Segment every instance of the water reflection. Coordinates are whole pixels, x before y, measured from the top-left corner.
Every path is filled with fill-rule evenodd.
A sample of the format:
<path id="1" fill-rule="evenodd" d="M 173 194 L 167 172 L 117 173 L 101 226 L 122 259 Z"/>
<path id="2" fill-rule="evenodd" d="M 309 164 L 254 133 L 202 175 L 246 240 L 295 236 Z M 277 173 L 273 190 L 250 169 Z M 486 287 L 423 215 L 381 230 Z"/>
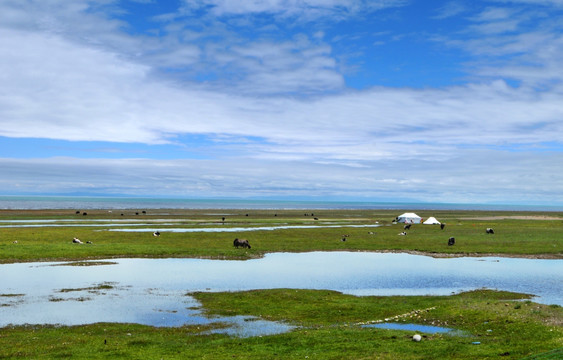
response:
<path id="1" fill-rule="evenodd" d="M 453 333 L 457 334 L 459 330 L 444 327 L 424 325 L 407 323 L 403 324 L 399 323 L 380 323 L 376 324 L 372 324 L 364 325 L 361 327 L 371 328 L 375 328 L 395 330 L 412 331 L 432 334 L 445 333 Z"/>
<path id="2" fill-rule="evenodd" d="M 218 318 L 219 323 L 223 319 L 228 326 L 226 327 L 211 330 L 207 333 L 225 334 L 243 337 L 264 336 L 269 335 L 273 335 L 287 332 L 295 328 L 295 326 L 277 322 L 268 321 L 249 316 L 232 316 L 234 317 L 222 318 Z"/>
<path id="3" fill-rule="evenodd" d="M 179 326 L 185 324 L 207 324 L 220 320 L 205 318 L 198 302 L 185 294 L 195 291 L 233 291 L 280 288 L 325 289 L 356 295 L 444 295 L 481 288 L 487 288 L 534 294 L 539 302 L 563 305 L 563 260 L 543 260 L 500 258 L 495 257 L 442 259 L 406 254 L 331 252 L 268 254 L 265 258 L 245 261 L 233 261 L 194 259 L 114 259 L 102 266 L 51 266 L 65 263 L 29 263 L 0 265 L 0 326 L 11 324 L 61 324 L 70 325 L 100 322 L 130 322 L 158 326 Z M 259 322 L 252 322 L 257 326 L 276 328 Z"/>
<path id="4" fill-rule="evenodd" d="M 267 226 L 245 227 L 230 227 L 208 228 L 167 228 L 162 231 L 171 232 L 233 232 L 256 231 L 265 231 L 289 229 L 307 229 L 330 228 L 339 228 L 344 227 L 351 228 L 379 227 L 379 225 L 351 225 L 347 224 L 343 225 L 327 225 L 322 225 L 287 225 Z M 108 231 L 131 232 L 148 232 L 152 230 L 144 228 L 119 228 L 117 229 L 108 229 Z"/>

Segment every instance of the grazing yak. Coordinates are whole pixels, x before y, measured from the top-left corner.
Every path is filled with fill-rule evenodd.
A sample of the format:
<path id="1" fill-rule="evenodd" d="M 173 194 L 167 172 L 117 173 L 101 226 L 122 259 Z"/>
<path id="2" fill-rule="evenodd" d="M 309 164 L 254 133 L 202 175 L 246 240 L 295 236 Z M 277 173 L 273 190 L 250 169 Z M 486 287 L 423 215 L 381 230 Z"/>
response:
<path id="1" fill-rule="evenodd" d="M 451 246 L 455 244 L 455 239 L 454 237 L 450 237 L 448 241 L 448 246 Z"/>
<path id="2" fill-rule="evenodd" d="M 233 243 L 234 247 L 238 248 L 240 246 L 244 248 L 246 248 L 250 249 L 251 247 L 247 239 L 241 239 L 235 238 Z"/>
<path id="3" fill-rule="evenodd" d="M 440 229 L 443 230 L 445 226 L 445 223 L 441 223 L 440 225 Z"/>
<path id="4" fill-rule="evenodd" d="M 404 225 L 404 230 L 409 230 L 411 228 L 411 224 L 406 224 L 408 225 Z"/>
<path id="5" fill-rule="evenodd" d="M 160 236 L 160 232 L 159 231 L 155 231 L 153 234 L 153 236 L 157 237 Z"/>
<path id="6" fill-rule="evenodd" d="M 487 234 L 494 234 L 494 230 L 491 228 L 487 228 L 486 231 Z"/>

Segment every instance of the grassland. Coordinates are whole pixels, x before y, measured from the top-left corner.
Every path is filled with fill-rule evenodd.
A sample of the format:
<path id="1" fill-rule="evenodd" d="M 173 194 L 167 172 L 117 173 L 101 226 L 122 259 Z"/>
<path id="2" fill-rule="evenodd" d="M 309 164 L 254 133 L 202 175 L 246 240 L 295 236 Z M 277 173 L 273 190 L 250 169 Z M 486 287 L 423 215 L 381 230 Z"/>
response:
<path id="1" fill-rule="evenodd" d="M 403 297 L 356 297 L 328 291 L 277 289 L 235 293 L 192 293 L 211 314 L 233 315 L 238 314 L 253 315 L 264 319 L 288 322 L 297 326 L 296 330 L 281 335 L 240 338 L 208 333 L 209 327 L 199 326 L 186 326 L 174 328 L 157 328 L 133 324 L 111 324 L 105 323 L 68 327 L 44 326 L 19 326 L 0 329 L 0 359 L 42 359 L 65 358 L 90 359 L 414 359 L 517 359 L 555 351 L 555 356 L 560 356 L 563 345 L 562 307 L 535 304 L 518 294 L 480 290 L 453 296 Z M 399 319 L 411 323 L 432 324 L 455 328 L 462 331 L 463 335 L 428 334 L 418 343 L 411 340 L 413 332 L 361 327 L 361 323 L 395 317 L 403 314 L 410 315 Z"/>
<path id="2" fill-rule="evenodd" d="M 330 291 L 275 289 L 233 293 L 202 293 L 186 294 L 196 298 L 208 315 L 251 315 L 262 319 L 285 322 L 295 326 L 295 330 L 281 335 L 245 338 L 206 333 L 211 327 L 187 326 L 175 328 L 158 328 L 133 324 L 102 323 L 79 326 L 15 326 L 0 329 L 0 359 L 104 358 L 141 359 L 479 359 L 563 358 L 563 309 L 559 306 L 540 305 L 528 300 L 527 295 L 485 290 L 474 291 L 453 296 L 357 297 Z M 256 258 L 269 252 L 342 251 L 408 251 L 437 256 L 497 255 L 563 259 L 563 213 L 486 212 L 474 211 L 416 211 L 423 218 L 434 216 L 447 225 L 444 229 L 430 225 L 415 225 L 402 237 L 403 225 L 391 223 L 401 210 L 310 210 L 188 210 L 90 211 L 85 216 L 68 210 L 44 211 L 0 211 L 0 226 L 21 224 L 20 220 L 58 226 L 20 227 L 0 227 L 0 262 L 71 260 L 77 265 L 86 264 L 81 260 L 104 259 L 116 257 L 195 257 L 230 259 Z M 428 334 L 418 343 L 411 340 L 412 332 L 364 328 L 361 323 L 385 320 L 451 327 L 462 331 L 464 335 Z M 312 226 L 308 228 L 226 232 L 170 232 L 170 228 L 247 228 L 265 226 Z M 231 243 L 235 237 L 249 239 L 253 249 L 234 249 Z M 125 232 L 107 231 L 116 228 L 145 228 L 147 232 Z M 74 236 L 92 244 L 71 244 Z M 0 295 L 5 299 L 15 298 L 21 294 L 4 293 Z M 447 246 L 448 237 L 456 237 L 455 246 Z M 484 233 L 487 226 L 495 229 L 494 236 Z M 154 229 L 162 233 L 158 238 L 151 235 Z"/>
<path id="3" fill-rule="evenodd" d="M 30 261 L 101 259 L 116 257 L 166 257 L 255 258 L 270 252 L 301 252 L 321 250 L 326 251 L 404 251 L 424 253 L 434 256 L 456 256 L 498 254 L 505 256 L 520 256 L 554 258 L 563 258 L 563 213 L 540 214 L 534 213 L 421 211 L 417 213 L 424 218 L 434 216 L 448 225 L 442 230 L 436 225 L 413 225 L 406 236 L 398 236 L 403 230 L 402 224 L 391 224 L 400 211 L 343 210 L 339 211 L 323 210 L 319 211 L 213 210 L 200 211 L 186 210 L 142 212 L 138 211 L 88 211 L 87 217 L 69 210 L 47 211 L 0 211 L 0 225 L 24 225 L 8 221 L 27 220 L 27 224 L 50 225 L 37 227 L 0 227 L 0 263 Z M 309 228 L 297 228 L 270 230 L 226 232 L 203 232 L 206 228 L 248 228 L 266 226 L 309 226 Z M 233 249 L 232 242 L 235 237 L 248 239 L 253 247 L 249 250 Z M 166 232 L 171 228 L 199 228 L 201 232 Z M 117 232 L 113 228 L 144 228 L 146 232 Z M 74 237 L 93 244 L 76 245 L 71 243 Z M 456 237 L 455 246 L 447 246 L 448 237 Z M 489 235 L 484 232 L 487 227 L 495 228 L 495 235 Z M 161 236 L 153 237 L 152 230 L 160 230 Z M 32 223 L 41 220 L 53 221 L 48 223 Z M 379 227 L 357 227 L 366 225 Z"/>

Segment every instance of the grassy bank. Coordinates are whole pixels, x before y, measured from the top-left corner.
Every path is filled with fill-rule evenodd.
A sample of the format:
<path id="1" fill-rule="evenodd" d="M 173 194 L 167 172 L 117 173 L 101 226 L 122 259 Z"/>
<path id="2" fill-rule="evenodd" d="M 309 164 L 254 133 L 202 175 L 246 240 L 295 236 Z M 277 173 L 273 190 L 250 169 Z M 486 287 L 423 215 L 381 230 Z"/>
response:
<path id="1" fill-rule="evenodd" d="M 497 254 L 508 256 L 523 256 L 563 258 L 563 213 L 530 213 L 463 211 L 417 211 L 424 218 L 434 216 L 447 224 L 443 230 L 437 225 L 413 225 L 406 236 L 397 235 L 403 231 L 403 224 L 392 224 L 393 219 L 402 212 L 398 210 L 326 210 L 314 211 L 292 210 L 155 210 L 143 212 L 139 210 L 88 211 L 87 216 L 67 210 L 20 211 L 0 211 L 0 225 L 37 225 L 37 227 L 0 227 L 0 262 L 94 259 L 117 257 L 179 257 L 246 258 L 259 257 L 269 252 L 336 251 L 414 251 L 432 255 L 445 254 L 452 256 Z M 264 226 L 307 226 L 311 228 L 299 228 L 253 231 L 242 230 L 234 232 L 203 232 L 209 228 L 251 228 Z M 248 239 L 253 247 L 249 250 L 233 249 L 232 242 L 235 237 Z M 185 233 L 166 231 L 172 228 L 196 228 L 203 231 Z M 145 232 L 116 232 L 112 228 L 144 228 Z M 76 245 L 71 243 L 74 237 L 93 244 Z M 455 246 L 447 246 L 449 237 L 456 237 Z M 495 228 L 495 235 L 485 234 L 487 227 Z M 154 229 L 162 233 L 158 238 L 152 235 Z"/>
<path id="2" fill-rule="evenodd" d="M 563 308 L 556 306 L 539 305 L 526 300 L 524 295 L 480 290 L 453 296 L 403 297 L 356 297 L 328 291 L 278 289 L 235 293 L 196 293 L 191 295 L 198 299 L 209 314 L 232 315 L 252 315 L 264 319 L 287 322 L 298 327 L 294 331 L 280 335 L 245 338 L 237 338 L 205 332 L 211 329 L 200 326 L 188 326 L 176 328 L 156 328 L 132 324 L 97 324 L 71 327 L 33 326 L 6 328 L 0 330 L 0 359 L 32 358 L 37 359 L 67 358 L 86 359 L 118 358 L 139 359 L 391 359 L 479 359 L 492 358 L 515 359 L 542 353 L 563 347 Z M 424 334 L 421 343 L 411 341 L 414 332 L 361 327 L 362 323 L 386 319 L 401 322 L 444 326 L 462 331 L 459 335 L 435 334 Z"/>

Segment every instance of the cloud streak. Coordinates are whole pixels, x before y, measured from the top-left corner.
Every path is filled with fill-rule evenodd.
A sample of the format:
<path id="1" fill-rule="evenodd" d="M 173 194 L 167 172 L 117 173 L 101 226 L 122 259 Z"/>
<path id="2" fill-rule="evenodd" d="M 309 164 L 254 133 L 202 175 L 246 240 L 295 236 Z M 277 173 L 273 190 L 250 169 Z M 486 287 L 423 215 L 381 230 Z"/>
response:
<path id="1" fill-rule="evenodd" d="M 229 161 L 200 161 L 188 160 L 156 162 L 142 159 L 124 159 L 120 160 L 56 158 L 37 160 L 20 160 L 0 159 L 0 163 L 7 174 L 0 179 L 0 184 L 7 193 L 79 193 L 121 195 L 125 193 L 132 195 L 158 194 L 167 196 L 216 197 L 293 197 L 297 196 L 308 197 L 352 199 L 376 199 L 390 201 L 401 199 L 429 202 L 448 202 L 471 203 L 477 199 L 485 203 L 514 201 L 553 204 L 553 193 L 563 191 L 561 183 L 552 183 L 558 175 L 557 167 L 551 166 L 562 161 L 561 155 L 546 155 L 539 161 L 529 154 L 505 152 L 488 162 L 488 168 L 493 169 L 485 173 L 481 163 L 486 151 L 470 151 L 445 161 L 422 160 L 417 162 L 385 161 L 375 161 L 365 167 L 351 167 L 338 164 L 318 164 L 302 161 L 283 161 L 239 160 L 236 167 L 230 166 Z M 505 196 L 506 191 L 520 192 L 518 197 L 508 201 Z"/>

